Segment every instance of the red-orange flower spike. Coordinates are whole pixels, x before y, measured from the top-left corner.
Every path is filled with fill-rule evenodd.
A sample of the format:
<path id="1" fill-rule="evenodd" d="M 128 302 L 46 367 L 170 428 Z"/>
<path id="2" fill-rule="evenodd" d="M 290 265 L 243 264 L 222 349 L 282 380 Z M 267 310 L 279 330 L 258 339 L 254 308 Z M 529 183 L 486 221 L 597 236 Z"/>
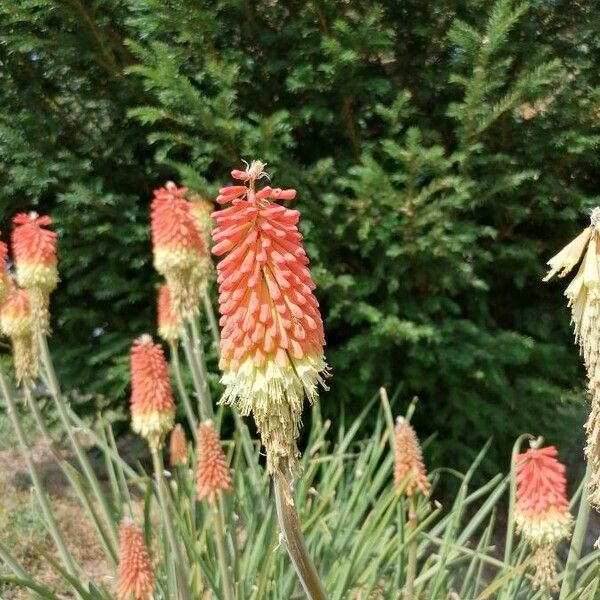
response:
<path id="1" fill-rule="evenodd" d="M 172 467 L 174 467 L 180 464 L 185 464 L 187 461 L 187 457 L 188 453 L 186 437 L 183 428 L 180 424 L 177 424 L 171 432 L 169 450 L 169 462 Z"/>
<path id="2" fill-rule="evenodd" d="M 151 208 L 152 216 L 152 233 L 154 264 L 156 270 L 164 276 L 171 290 L 173 302 L 176 311 L 183 316 L 190 316 L 196 313 L 198 309 L 199 297 L 210 270 L 210 262 L 205 243 L 190 211 L 190 203 L 183 198 L 188 188 L 178 188 L 173 182 L 168 182 L 165 187 L 155 190 Z"/>
<path id="3" fill-rule="evenodd" d="M 220 491 L 231 493 L 232 483 L 226 457 L 222 449 L 219 437 L 211 421 L 207 420 L 200 424 L 198 431 L 197 470 L 197 495 L 200 500 L 207 499 L 211 502 L 215 502 Z"/>
<path id="4" fill-rule="evenodd" d="M 20 286 L 30 291 L 34 315 L 43 330 L 48 328 L 48 313 L 49 295 L 57 286 L 59 279 L 57 267 L 56 240 L 56 232 L 44 228 L 52 223 L 50 216 L 39 216 L 34 212 L 28 214 L 20 213 L 13 218 L 14 228 L 12 232 L 12 247 L 15 264 L 17 281 Z"/>
<path id="5" fill-rule="evenodd" d="M 118 568 L 118 581 L 117 596 L 118 600 L 148 600 L 153 593 L 155 581 L 155 575 L 141 529 L 130 521 L 122 521 L 119 531 L 120 541 L 120 552 Z"/>
<path id="6" fill-rule="evenodd" d="M 161 338 L 168 342 L 176 342 L 180 337 L 181 319 L 174 309 L 171 296 L 171 292 L 168 285 L 162 285 L 159 289 L 157 307 L 157 312 L 158 332 Z"/>
<path id="7" fill-rule="evenodd" d="M 190 212 L 201 234 L 206 246 L 209 247 L 213 227 L 212 214 L 214 210 L 214 205 L 210 202 L 198 196 L 194 196 L 190 202 Z"/>
<path id="8" fill-rule="evenodd" d="M 255 160 L 245 171 L 233 171 L 232 176 L 247 185 L 222 187 L 217 203 L 232 201 L 232 206 L 212 214 L 218 226 L 213 232 L 214 254 L 225 257 L 218 265 L 219 300 L 222 326 L 220 367 L 223 372 L 222 382 L 227 385 L 221 402 L 235 405 L 243 415 L 252 412 L 267 451 L 268 467 L 272 474 L 282 459 L 289 462 L 291 469 L 296 468 L 298 452 L 295 441 L 299 434 L 299 425 L 305 395 L 311 403 L 317 398 L 318 383 L 323 385 L 327 369 L 323 351 L 325 343 L 322 322 L 306 255 L 298 228 L 299 212 L 269 201 L 273 199 L 293 199 L 296 190 L 283 190 L 266 187 L 259 191 L 255 189 L 256 182 L 264 176 L 264 164 Z"/>
<path id="9" fill-rule="evenodd" d="M 403 417 L 398 417 L 396 421 L 394 447 L 394 481 L 398 490 L 403 492 L 406 496 L 411 497 L 417 490 L 426 497 L 429 492 L 430 487 L 417 436 L 411 425 Z"/>
<path id="10" fill-rule="evenodd" d="M 131 403 L 132 429 L 148 441 L 151 451 L 156 452 L 161 446 L 166 435 L 173 427 L 175 411 L 175 407 L 167 365 L 162 348 L 159 344 L 154 344 L 150 335 L 143 335 L 134 341 L 131 351 Z"/>
<path id="11" fill-rule="evenodd" d="M 515 510 L 515 521 L 517 530 L 534 549 L 534 562 L 536 569 L 534 580 L 536 587 L 552 588 L 556 569 L 555 547 L 560 541 L 569 537 L 572 519 L 569 509 L 566 487 L 565 467 L 557 459 L 557 449 L 553 446 L 528 450 L 517 456 L 515 472 L 517 486 Z"/>
<path id="12" fill-rule="evenodd" d="M 8 250 L 7 244 L 1 241 L 0 242 L 0 304 L 8 294 L 10 287 L 10 283 L 7 270 Z"/>
<path id="13" fill-rule="evenodd" d="M 12 286 L 0 309 L 0 331 L 12 340 L 13 360 L 17 382 L 24 381 L 29 382 L 37 377 L 38 371 L 38 357 L 37 344 L 35 338 L 34 324 L 29 291 Z"/>

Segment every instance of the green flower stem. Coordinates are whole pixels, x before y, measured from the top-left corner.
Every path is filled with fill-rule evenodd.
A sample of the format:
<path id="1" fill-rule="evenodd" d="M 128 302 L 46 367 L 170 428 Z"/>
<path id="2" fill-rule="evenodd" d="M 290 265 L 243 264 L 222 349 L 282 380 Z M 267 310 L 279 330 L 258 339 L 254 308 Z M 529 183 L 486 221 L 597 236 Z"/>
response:
<path id="1" fill-rule="evenodd" d="M 277 515 L 287 551 L 304 590 L 309 600 L 326 600 L 327 596 L 319 577 L 318 573 L 306 547 L 299 517 L 292 494 L 290 482 L 284 473 L 279 469 L 272 477 L 274 486 Z M 287 465 L 283 465 L 284 470 Z"/>
<path id="2" fill-rule="evenodd" d="M 412 538 L 408 548 L 407 571 L 405 583 L 404 595 L 403 596 L 404 600 L 413 600 L 414 596 L 414 587 L 416 575 L 417 559 L 417 536 L 412 535 L 416 530 L 418 526 L 418 518 L 415 498 L 411 497 L 408 504 L 407 538 Z"/>
<path id="3" fill-rule="evenodd" d="M 191 319 L 190 324 L 192 333 L 193 351 L 193 355 L 201 375 L 204 386 L 205 394 L 211 414 L 213 410 L 212 405 L 209 383 L 208 370 L 206 366 L 206 361 L 204 351 L 204 345 L 196 319 Z"/>
<path id="4" fill-rule="evenodd" d="M 102 507 L 110 540 L 114 551 L 119 547 L 115 518 L 115 514 L 110 506 L 106 497 L 100 486 L 99 482 L 86 454 L 74 432 L 68 414 L 66 404 L 62 395 L 53 365 L 47 342 L 46 334 L 38 331 L 38 336 L 40 351 L 40 357 L 45 370 L 50 389 L 49 389 L 59 413 L 59 417 L 73 447 L 79 462 L 96 498 Z"/>
<path id="5" fill-rule="evenodd" d="M 204 292 L 203 297 L 204 308 L 211 331 L 213 339 L 213 343 L 216 351 L 219 353 L 220 347 L 220 336 L 219 327 L 208 290 L 207 288 Z"/>
<path id="6" fill-rule="evenodd" d="M 197 432 L 198 424 L 196 416 L 193 410 L 191 402 L 183 381 L 178 349 L 175 343 L 171 342 L 170 345 L 170 354 L 171 362 L 179 395 L 183 403 L 186 416 L 194 438 L 197 442 Z"/>
<path id="7" fill-rule="evenodd" d="M 589 459 L 584 478 L 579 508 L 565 570 L 565 575 L 560 592 L 559 600 L 565 600 L 573 589 L 575 575 L 580 558 L 585 536 L 588 526 L 590 514 L 590 506 L 587 495 L 588 484 L 591 476 L 592 468 Z"/>
<path id="8" fill-rule="evenodd" d="M 207 386 L 204 384 L 201 371 L 198 366 L 194 353 L 188 329 L 185 325 L 182 329 L 182 334 L 181 341 L 188 366 L 191 373 L 195 391 L 197 396 L 200 416 L 202 420 L 213 419 L 213 411 L 209 399 L 206 394 Z"/>
<path id="9" fill-rule="evenodd" d="M 173 558 L 175 562 L 175 566 L 178 583 L 179 593 L 177 597 L 181 600 L 191 600 L 186 576 L 183 567 L 183 561 L 178 542 L 174 531 L 165 487 L 164 476 L 164 468 L 161 454 L 157 451 L 152 451 L 152 456 L 157 493 L 162 513 L 162 521 L 165 527 L 169 545 L 173 554 Z"/>
<path id="10" fill-rule="evenodd" d="M 0 369 L 0 387 L 6 403 L 8 413 L 19 442 L 22 452 L 27 464 L 34 486 L 35 493 L 48 529 L 52 537 L 63 562 L 69 574 L 75 577 L 79 577 L 78 570 L 66 546 L 50 507 L 50 504 L 26 440 L 25 434 L 18 416 L 14 400 L 8 386 L 4 373 Z"/>
<path id="11" fill-rule="evenodd" d="M 221 573 L 222 589 L 224 600 L 233 600 L 234 596 L 232 591 L 230 578 L 231 570 L 230 570 L 225 549 L 225 523 L 223 511 L 223 494 L 219 493 L 218 502 L 214 505 L 215 521 L 215 535 L 220 573 Z"/>

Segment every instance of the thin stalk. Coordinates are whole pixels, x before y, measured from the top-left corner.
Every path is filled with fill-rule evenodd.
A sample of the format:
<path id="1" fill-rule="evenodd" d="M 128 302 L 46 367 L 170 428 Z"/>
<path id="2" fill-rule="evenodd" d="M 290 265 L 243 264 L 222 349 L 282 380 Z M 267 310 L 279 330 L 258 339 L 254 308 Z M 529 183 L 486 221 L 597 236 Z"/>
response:
<path id="1" fill-rule="evenodd" d="M 273 476 L 277 514 L 287 551 L 304 590 L 309 600 L 326 600 L 327 596 L 322 584 L 315 566 L 307 550 L 302 531 L 299 517 L 292 494 L 290 483 L 282 471 L 278 470 Z"/>
<path id="2" fill-rule="evenodd" d="M 567 560 L 564 578 L 560 593 L 559 600 L 565 600 L 573 588 L 575 575 L 580 557 L 589 521 L 590 513 L 590 506 L 586 493 L 592 470 L 591 461 L 588 460 L 579 507 L 577 518 Z"/>
<path id="3" fill-rule="evenodd" d="M 414 536 L 408 547 L 407 573 L 406 577 L 404 593 L 404 600 L 413 600 L 414 594 L 414 586 L 416 574 L 417 560 L 417 537 Z M 409 539 L 418 526 L 418 517 L 414 497 L 409 498 L 407 533 Z"/>
<path id="4" fill-rule="evenodd" d="M 215 537 L 217 548 L 219 567 L 221 573 L 222 589 L 224 600 L 233 600 L 234 596 L 231 588 L 230 573 L 225 547 L 225 524 L 223 512 L 223 498 L 221 493 L 219 493 L 218 502 L 214 505 L 215 515 Z"/>
<path id="5" fill-rule="evenodd" d="M 175 343 L 170 342 L 170 353 L 171 363 L 175 377 L 176 385 L 184 406 L 185 413 L 193 435 L 195 440 L 197 441 L 197 433 L 198 423 L 192 407 L 190 399 L 184 384 L 179 357 L 178 349 Z"/>
<path id="6" fill-rule="evenodd" d="M 25 434 L 17 414 L 16 406 L 3 373 L 0 369 L 0 387 L 6 403 L 8 413 L 19 442 L 24 457 L 27 463 L 28 469 L 32 479 L 37 499 L 42 511 L 46 524 L 67 571 L 74 577 L 78 577 L 78 571 L 72 558 L 66 546 L 50 507 L 49 501 L 47 497 L 40 477 L 31 454 L 31 452 L 26 440 Z"/>
<path id="7" fill-rule="evenodd" d="M 212 304 L 210 296 L 207 288 L 203 295 L 203 300 L 205 312 L 208 320 L 211 331 L 214 346 L 217 352 L 219 352 L 220 346 L 220 337 L 219 328 L 215 313 Z"/>
<path id="8" fill-rule="evenodd" d="M 201 374 L 204 385 L 205 395 L 210 413 L 213 411 L 209 384 L 208 370 L 206 366 L 206 361 L 204 351 L 204 346 L 201 334 L 198 325 L 198 321 L 195 319 L 190 319 L 190 323 L 192 334 L 193 350 L 193 354 Z"/>
<path id="9" fill-rule="evenodd" d="M 179 593 L 178 597 L 182 600 L 191 600 L 185 574 L 183 570 L 183 564 L 182 557 L 172 524 L 165 488 L 164 475 L 164 469 L 161 455 L 157 451 L 153 451 L 152 456 L 156 485 L 159 501 L 162 511 L 162 521 L 164 524 L 168 540 L 173 556 L 178 583 Z"/>
<path id="10" fill-rule="evenodd" d="M 191 373 L 195 391 L 198 401 L 199 412 L 202 420 L 212 419 L 213 415 L 212 407 L 209 400 L 206 396 L 206 388 L 203 381 L 201 372 L 196 362 L 187 326 L 182 328 L 182 334 L 181 341 L 186 359 Z"/>
<path id="11" fill-rule="evenodd" d="M 44 366 L 50 387 L 50 391 L 58 410 L 59 416 L 76 454 L 77 458 L 94 494 L 103 510 L 110 539 L 114 550 L 119 547 L 114 513 L 109 504 L 86 454 L 73 431 L 67 410 L 53 365 L 47 342 L 46 334 L 38 332 L 41 359 Z"/>

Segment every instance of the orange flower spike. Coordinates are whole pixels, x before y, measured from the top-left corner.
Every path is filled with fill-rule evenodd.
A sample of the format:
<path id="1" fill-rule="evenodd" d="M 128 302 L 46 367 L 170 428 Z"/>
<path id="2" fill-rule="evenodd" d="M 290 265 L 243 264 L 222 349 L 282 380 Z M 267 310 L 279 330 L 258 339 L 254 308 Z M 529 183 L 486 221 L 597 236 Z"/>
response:
<path id="1" fill-rule="evenodd" d="M 220 491 L 230 493 L 232 489 L 232 482 L 226 457 L 222 449 L 218 434 L 213 425 L 212 421 L 208 420 L 200 424 L 198 431 L 197 470 L 197 495 L 199 500 L 206 499 L 210 502 L 215 502 Z"/>
<path id="2" fill-rule="evenodd" d="M 49 296 L 58 284 L 59 280 L 57 265 L 56 242 L 57 236 L 55 232 L 45 228 L 52 223 L 50 216 L 38 216 L 35 212 L 18 214 L 13 218 L 14 228 L 12 232 L 12 247 L 15 264 L 17 284 L 30 291 L 33 312 L 42 330 L 47 330 L 49 318 L 48 312 Z"/>
<path id="3" fill-rule="evenodd" d="M 322 322 L 306 255 L 298 229 L 299 213 L 273 202 L 273 200 L 292 200 L 296 194 L 295 190 L 284 190 L 267 186 L 256 192 L 256 183 L 265 176 L 263 163 L 255 161 L 244 171 L 232 170 L 232 176 L 245 184 L 221 188 L 217 201 L 220 205 L 231 201 L 231 206 L 212 214 L 218 226 L 213 230 L 214 254 L 224 257 L 217 266 L 222 333 L 220 367 L 223 372 L 222 382 L 227 386 L 221 402 L 234 405 L 244 416 L 252 412 L 267 451 L 268 469 L 273 474 L 281 460 L 287 460 L 293 471 L 297 466 L 298 452 L 295 441 L 298 436 L 304 396 L 311 402 L 316 401 L 318 384 L 325 386 L 324 380 L 328 373 L 323 350 L 325 343 Z"/>
<path id="4" fill-rule="evenodd" d="M 572 517 L 569 511 L 566 486 L 565 467 L 557 459 L 557 451 L 554 445 L 539 449 L 530 449 L 518 455 L 516 461 L 515 473 L 517 486 L 515 509 L 515 522 L 518 531 L 534 550 L 533 562 L 535 569 L 534 582 L 535 588 L 555 589 L 556 563 L 556 546 L 560 541 L 569 537 L 572 521 Z"/>
<path id="5" fill-rule="evenodd" d="M 171 433 L 169 450 L 169 462 L 172 468 L 178 466 L 176 465 L 186 464 L 188 455 L 187 443 L 185 433 L 181 425 L 177 424 Z"/>
<path id="6" fill-rule="evenodd" d="M 175 412 L 175 407 L 166 360 L 161 346 L 154 343 L 149 335 L 143 335 L 134 341 L 131 351 L 131 401 L 132 429 L 147 440 L 152 452 L 157 452 L 162 445 L 166 435 L 173 427 Z"/>
<path id="7" fill-rule="evenodd" d="M 4 300 L 8 293 L 10 288 L 10 283 L 8 275 L 7 267 L 8 255 L 8 248 L 6 243 L 0 241 L 0 303 Z"/>
<path id="8" fill-rule="evenodd" d="M 206 281 L 210 270 L 210 260 L 203 239 L 190 211 L 190 203 L 183 198 L 188 188 L 178 188 L 173 182 L 168 182 L 165 187 L 155 190 L 151 208 L 152 216 L 152 234 L 154 265 L 157 271 L 164 276 L 171 290 L 174 309 L 183 316 L 191 316 L 197 313 L 202 284 Z"/>
<path id="9" fill-rule="evenodd" d="M 158 333 L 161 338 L 167 342 L 177 342 L 180 337 L 181 320 L 174 309 L 172 302 L 170 288 L 166 285 L 162 285 L 159 289 L 157 307 L 157 311 Z"/>
<path id="10" fill-rule="evenodd" d="M 120 552 L 118 568 L 118 581 L 117 596 L 118 600 L 129 600 L 133 598 L 137 600 L 148 600 L 153 593 L 155 581 L 155 575 L 141 529 L 131 521 L 122 521 L 119 531 L 120 541 Z"/>
<path id="11" fill-rule="evenodd" d="M 397 489 L 410 498 L 417 491 L 425 496 L 429 494 L 430 487 L 417 436 L 411 425 L 402 417 L 398 417 L 396 421 L 394 447 L 394 481 Z"/>
<path id="12" fill-rule="evenodd" d="M 17 382 L 25 381 L 29 382 L 37 377 L 38 371 L 38 354 L 35 339 L 34 323 L 29 292 L 13 286 L 0 308 L 0 330 L 11 339 L 13 351 L 13 360 Z"/>
<path id="13" fill-rule="evenodd" d="M 214 210 L 214 207 L 212 203 L 197 196 L 192 198 L 189 205 L 190 207 L 190 212 L 201 234 L 206 246 L 208 247 L 211 238 L 211 234 L 213 227 L 212 214 Z"/>

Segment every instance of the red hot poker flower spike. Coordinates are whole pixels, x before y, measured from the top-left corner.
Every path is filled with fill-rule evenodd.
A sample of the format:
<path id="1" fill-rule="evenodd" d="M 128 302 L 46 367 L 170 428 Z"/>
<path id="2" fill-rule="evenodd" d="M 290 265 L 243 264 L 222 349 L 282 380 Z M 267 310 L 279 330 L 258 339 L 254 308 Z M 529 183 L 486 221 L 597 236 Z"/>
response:
<path id="1" fill-rule="evenodd" d="M 39 216 L 33 212 L 28 214 L 24 213 L 17 214 L 12 221 L 15 225 L 12 234 L 12 247 L 16 270 L 16 278 L 19 285 L 30 292 L 34 317 L 39 324 L 42 330 L 47 330 L 49 318 L 48 311 L 49 295 L 57 286 L 59 279 L 57 267 L 56 242 L 56 233 L 44 227 L 52 223 L 49 216 Z"/>
<path id="2" fill-rule="evenodd" d="M 292 469 L 296 468 L 298 453 L 295 442 L 299 434 L 299 425 L 305 395 L 311 403 L 316 400 L 318 383 L 323 385 L 327 370 L 323 349 L 325 343 L 322 322 L 306 255 L 298 229 L 299 213 L 273 202 L 273 200 L 292 200 L 296 194 L 295 190 L 266 187 L 256 191 L 256 182 L 265 176 L 263 163 L 255 161 L 244 171 L 233 171 L 232 176 L 246 184 L 221 188 L 217 203 L 232 202 L 231 206 L 212 215 L 218 225 L 213 232 L 214 254 L 224 257 L 218 265 L 219 299 L 222 329 L 220 366 L 223 372 L 222 382 L 227 386 L 221 402 L 235 405 L 242 414 L 253 414 L 267 452 L 269 472 L 273 473 L 281 460 L 287 461 Z"/>
<path id="3" fill-rule="evenodd" d="M 395 431 L 394 456 L 394 480 L 397 489 L 410 497 L 417 491 L 425 496 L 429 493 L 430 487 L 422 457 L 421 449 L 415 432 L 411 425 L 402 417 L 398 417 L 396 422 Z"/>
<path id="4" fill-rule="evenodd" d="M 151 208 L 152 216 L 152 233 L 154 264 L 157 271 L 164 276 L 170 288 L 175 309 L 181 315 L 187 317 L 197 314 L 200 294 L 210 272 L 210 259 L 200 232 L 190 211 L 190 203 L 183 198 L 188 188 L 178 188 L 173 182 L 168 182 L 165 187 L 155 190 Z"/>
<path id="5" fill-rule="evenodd" d="M 169 451 L 169 462 L 172 467 L 182 464 L 186 464 L 188 452 L 185 433 L 183 427 L 179 424 L 177 424 L 171 433 Z"/>
<path id="6" fill-rule="evenodd" d="M 0 307 L 0 330 L 11 339 L 14 365 L 17 382 L 25 381 L 29 383 L 38 376 L 38 353 L 33 320 L 30 296 L 29 291 L 12 286 L 7 297 Z"/>
<path id="7" fill-rule="evenodd" d="M 132 429 L 147 440 L 152 452 L 158 451 L 161 446 L 166 435 L 173 427 L 175 411 L 175 406 L 166 362 L 162 348 L 159 344 L 154 344 L 150 335 L 143 335 L 134 341 L 131 351 L 131 403 Z"/>
<path id="8" fill-rule="evenodd" d="M 220 491 L 231 493 L 232 483 L 226 457 L 222 449 L 218 434 L 214 428 L 212 421 L 208 420 L 200 424 L 198 431 L 197 470 L 197 495 L 200 500 L 207 498 L 209 502 L 215 502 Z"/>
<path id="9" fill-rule="evenodd" d="M 0 241 L 0 303 L 5 299 L 9 291 L 10 287 L 10 283 L 8 275 L 7 267 L 8 255 L 8 248 L 6 243 Z"/>
<path id="10" fill-rule="evenodd" d="M 534 549 L 534 563 L 536 567 L 535 583 L 537 587 L 553 588 L 556 569 L 555 548 L 560 541 L 569 537 L 572 519 L 568 506 L 566 486 L 565 467 L 557 459 L 557 451 L 554 445 L 539 449 L 530 449 L 516 457 L 516 480 L 517 484 L 515 514 L 516 529 Z"/>
<path id="11" fill-rule="evenodd" d="M 129 600 L 133 598 L 137 600 L 147 600 L 151 597 L 154 587 L 155 575 L 143 537 L 141 529 L 130 521 L 123 521 L 120 526 L 120 552 L 118 570 L 118 581 L 117 596 L 118 600 Z"/>

